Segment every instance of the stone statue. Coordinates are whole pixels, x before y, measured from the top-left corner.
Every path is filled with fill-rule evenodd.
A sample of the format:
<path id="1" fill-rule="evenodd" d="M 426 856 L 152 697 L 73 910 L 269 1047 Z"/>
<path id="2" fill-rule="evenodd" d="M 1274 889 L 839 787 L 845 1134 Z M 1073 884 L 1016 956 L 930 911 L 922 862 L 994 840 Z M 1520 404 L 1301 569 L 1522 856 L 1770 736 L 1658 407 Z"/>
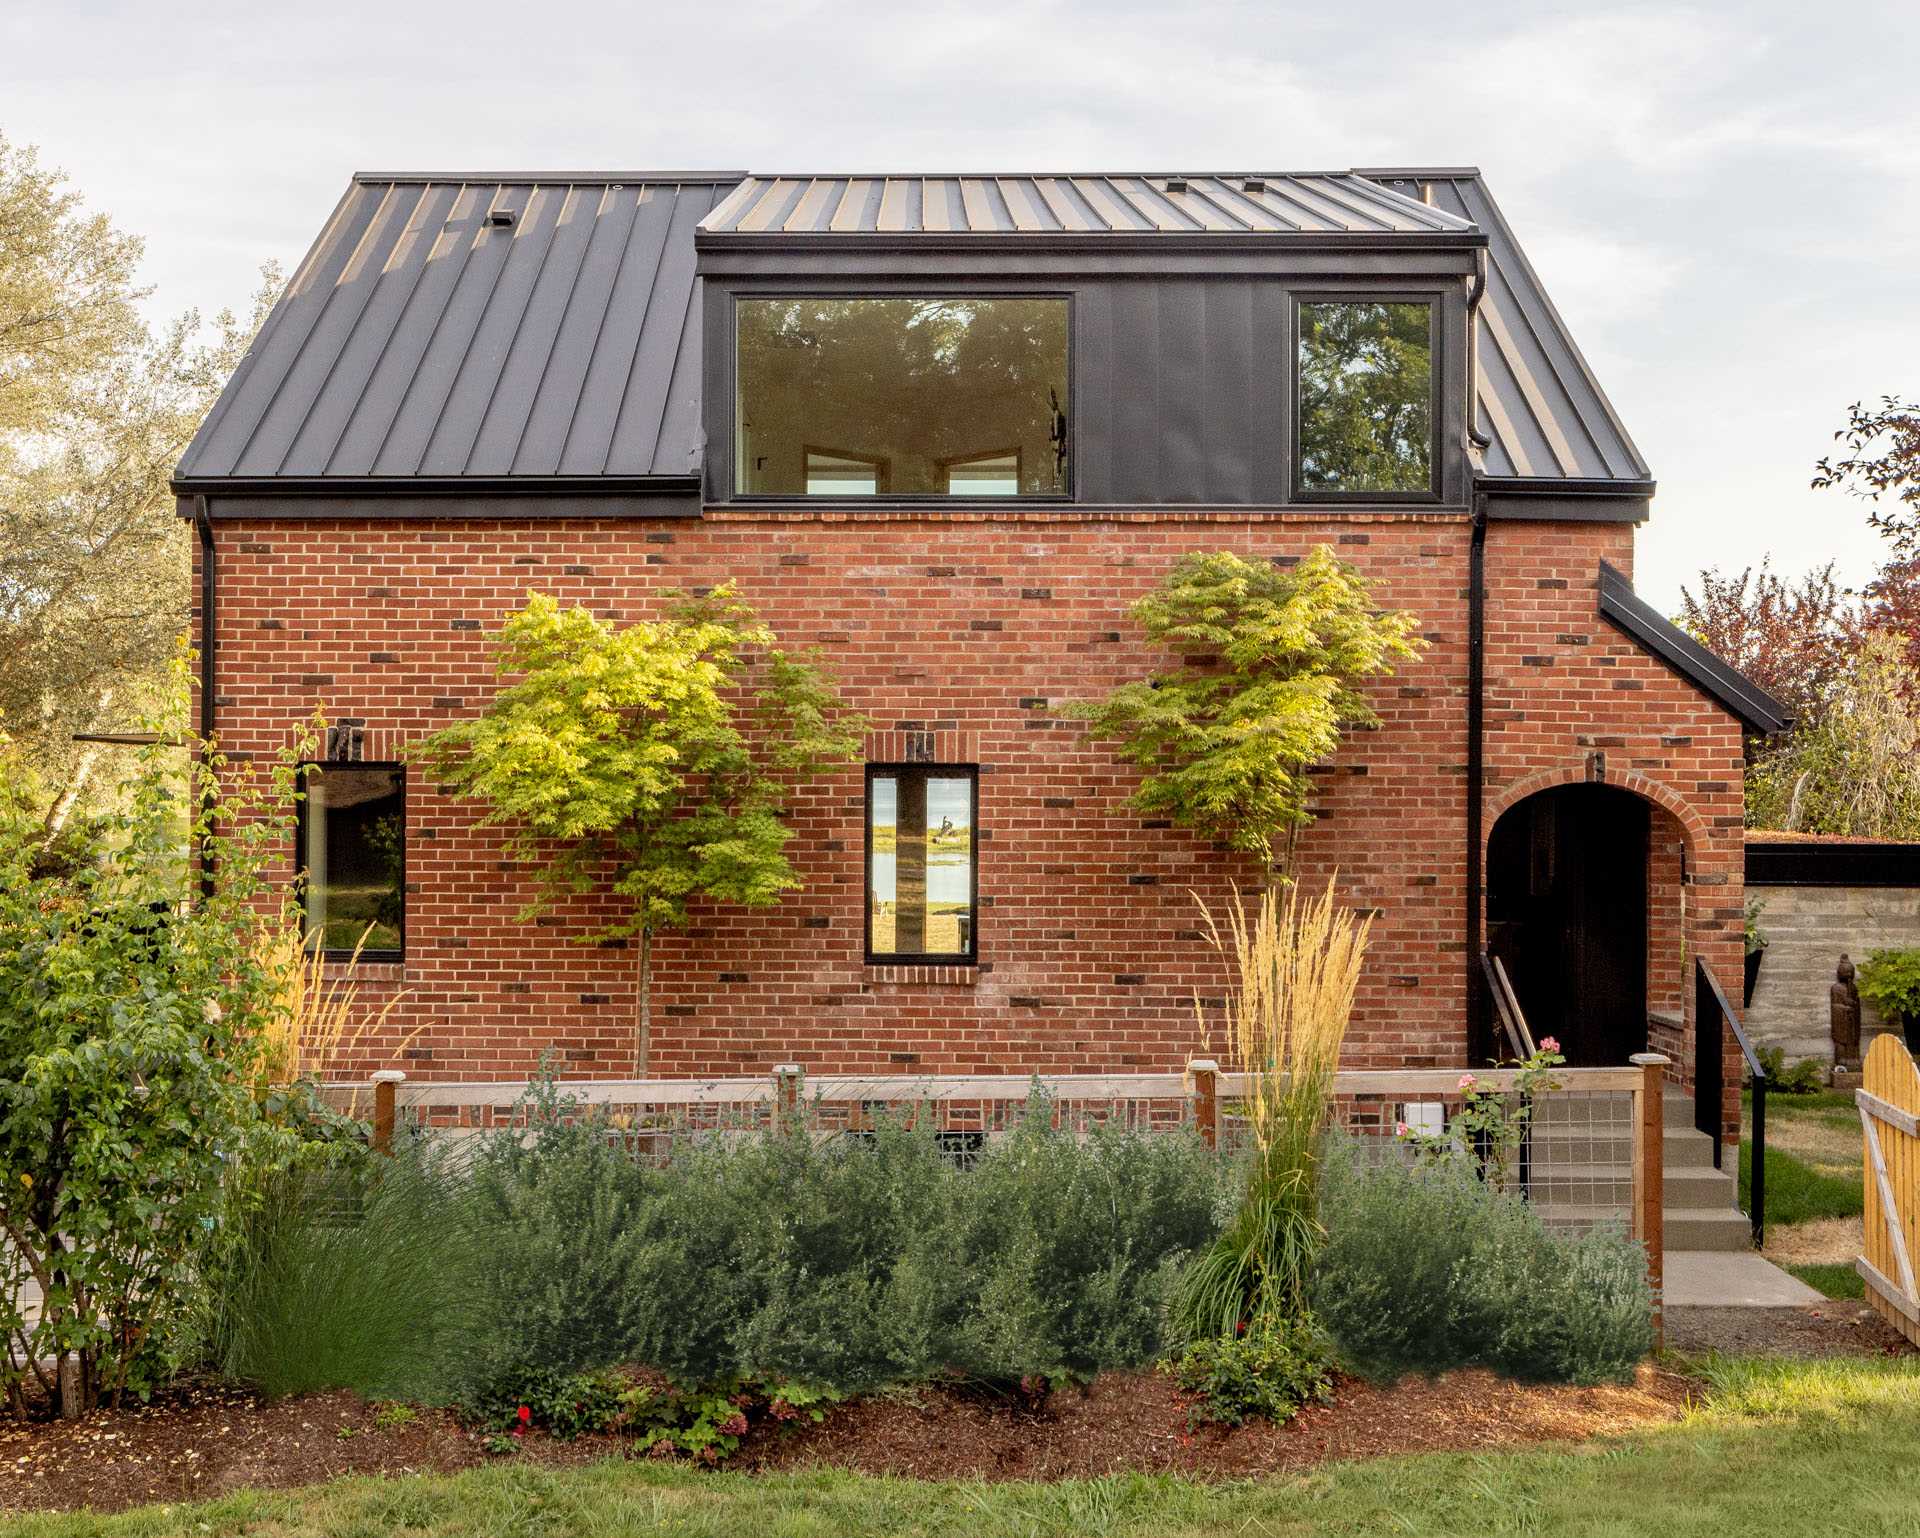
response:
<path id="1" fill-rule="evenodd" d="M 1861 1004 L 1855 981 L 1855 966 L 1846 954 L 1842 953 L 1837 967 L 1835 980 L 1830 989 L 1830 1023 L 1835 1065 L 1857 1068 L 1861 1051 Z"/>

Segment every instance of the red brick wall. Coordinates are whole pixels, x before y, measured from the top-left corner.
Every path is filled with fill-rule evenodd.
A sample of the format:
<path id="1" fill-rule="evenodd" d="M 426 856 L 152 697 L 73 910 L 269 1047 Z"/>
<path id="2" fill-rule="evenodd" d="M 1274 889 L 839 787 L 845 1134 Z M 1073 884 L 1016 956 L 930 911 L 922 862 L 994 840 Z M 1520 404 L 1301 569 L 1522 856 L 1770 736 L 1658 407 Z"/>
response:
<path id="1" fill-rule="evenodd" d="M 1682 999 L 1692 1026 L 1691 956 L 1703 955 L 1728 989 L 1737 989 L 1742 970 L 1743 839 L 1743 762 L 1740 724 L 1714 702 L 1597 617 L 1596 586 L 1600 560 L 1631 573 L 1632 530 L 1605 524 L 1495 524 L 1489 538 L 1486 698 L 1489 830 L 1502 809 L 1551 784 L 1598 778 L 1635 791 L 1654 803 L 1649 994 L 1664 1006 Z M 1739 1056 L 1729 1037 L 1724 1044 L 1728 1133 L 1738 1137 Z M 1678 1059 L 1670 1076 L 1690 1089 L 1694 1074 L 1690 1036 L 1653 1043 Z M 1658 925 L 1683 914 L 1684 956 L 1676 955 Z M 1674 891 L 1681 864 L 1670 851 L 1676 841 L 1684 845 L 1685 886 Z"/>
<path id="2" fill-rule="evenodd" d="M 1369 574 L 1383 603 L 1417 610 L 1431 645 L 1423 659 L 1372 689 L 1381 727 L 1353 735 L 1319 776 L 1318 821 L 1301 841 L 1301 872 L 1315 885 L 1337 866 L 1343 894 L 1379 914 L 1348 1055 L 1356 1066 L 1464 1060 L 1464 819 L 1467 525 L 1459 516 L 1088 515 L 1033 512 L 1018 515 L 714 514 L 700 521 L 267 521 L 219 523 L 219 735 L 229 751 L 275 752 L 314 710 L 366 719 L 369 758 L 479 709 L 492 687 L 486 636 L 531 587 L 630 621 L 662 590 L 734 579 L 788 642 L 820 644 L 850 699 L 878 728 L 963 734 L 981 766 L 979 970 L 965 981 L 905 982 L 862 964 L 862 777 L 857 767 L 802 792 L 790 853 L 807 886 L 774 911 L 711 910 L 657 944 L 652 1070 L 659 1073 L 758 1072 L 789 1058 L 818 1071 L 1174 1069 L 1201 1043 L 1192 998 L 1218 995 L 1223 977 L 1200 936 L 1195 894 L 1217 909 L 1253 869 L 1178 830 L 1146 827 L 1121 808 L 1132 773 L 1047 705 L 1099 693 L 1155 663 L 1122 612 L 1181 554 L 1199 547 L 1286 558 L 1327 542 Z M 1698 917 L 1702 945 L 1738 948 L 1740 786 L 1738 729 L 1715 707 L 1596 618 L 1597 560 L 1629 561 L 1631 532 L 1614 526 L 1496 524 L 1489 538 L 1488 820 L 1515 790 L 1585 776 L 1592 752 L 1607 754 L 1606 773 L 1688 818 L 1692 878 L 1717 884 Z M 406 966 L 364 968 L 367 996 L 405 987 L 378 1064 L 411 1032 L 403 1066 L 436 1077 L 518 1076 L 551 1047 L 574 1073 L 631 1071 L 634 954 L 571 943 L 599 912 L 590 900 L 529 926 L 515 918 L 532 889 L 467 805 L 451 802 L 410 771 Z"/>

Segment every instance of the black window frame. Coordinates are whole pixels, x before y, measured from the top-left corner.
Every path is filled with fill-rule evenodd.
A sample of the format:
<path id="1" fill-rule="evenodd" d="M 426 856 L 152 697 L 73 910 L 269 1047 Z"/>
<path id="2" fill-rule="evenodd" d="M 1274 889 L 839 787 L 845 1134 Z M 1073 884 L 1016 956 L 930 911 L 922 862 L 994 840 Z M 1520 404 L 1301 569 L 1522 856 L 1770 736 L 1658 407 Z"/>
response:
<path id="1" fill-rule="evenodd" d="M 407 776 L 405 763 L 398 760 L 302 760 L 296 765 L 297 789 L 294 841 L 295 882 L 300 904 L 302 945 L 307 954 L 317 953 L 327 962 L 354 962 L 354 950 L 307 945 L 309 908 L 306 853 L 310 815 L 307 775 L 313 768 L 325 772 L 344 770 L 388 770 L 396 776 L 401 802 L 401 823 L 399 885 L 401 900 L 400 945 L 396 948 L 363 947 L 357 954 L 359 963 L 403 964 L 406 958 L 408 889 L 407 870 Z"/>
<path id="2" fill-rule="evenodd" d="M 863 958 L 867 966 L 935 966 L 974 967 L 978 965 L 981 907 L 978 878 L 982 815 L 979 766 L 974 764 L 919 761 L 870 762 L 866 765 L 862 808 L 863 826 Z M 972 830 L 969 843 L 969 900 L 968 950 L 963 953 L 875 953 L 873 946 L 873 830 L 872 813 L 873 783 L 876 777 L 898 777 L 910 775 L 922 778 L 967 779 L 970 783 Z"/>
<path id="3" fill-rule="evenodd" d="M 1346 287 L 1326 290 L 1294 288 L 1289 293 L 1288 330 L 1288 420 L 1286 426 L 1290 504 L 1320 505 L 1357 504 L 1431 504 L 1444 502 L 1443 430 L 1445 373 L 1442 356 L 1444 295 L 1437 290 L 1400 288 L 1373 290 Z M 1427 489 L 1397 491 L 1349 490 L 1309 487 L 1304 483 L 1301 444 L 1303 401 L 1300 376 L 1303 306 L 1339 304 L 1424 304 L 1429 313 L 1429 415 L 1430 423 L 1429 478 Z"/>
<path id="4" fill-rule="evenodd" d="M 726 503 L 818 506 L 837 510 L 889 506 L 978 508 L 1012 505 L 1066 505 L 1078 501 L 1079 468 L 1075 399 L 1079 392 L 1076 373 L 1077 302 L 1073 289 L 984 287 L 964 282 L 928 285 L 915 282 L 905 286 L 875 284 L 852 287 L 784 287 L 736 286 L 726 290 L 726 448 Z M 1056 492 L 1011 495 L 959 496 L 948 493 L 882 493 L 835 496 L 793 492 L 744 492 L 739 486 L 739 318 L 741 301 L 816 300 L 933 300 L 946 298 L 984 300 L 1056 300 L 1066 304 L 1066 471 L 1064 487 Z"/>

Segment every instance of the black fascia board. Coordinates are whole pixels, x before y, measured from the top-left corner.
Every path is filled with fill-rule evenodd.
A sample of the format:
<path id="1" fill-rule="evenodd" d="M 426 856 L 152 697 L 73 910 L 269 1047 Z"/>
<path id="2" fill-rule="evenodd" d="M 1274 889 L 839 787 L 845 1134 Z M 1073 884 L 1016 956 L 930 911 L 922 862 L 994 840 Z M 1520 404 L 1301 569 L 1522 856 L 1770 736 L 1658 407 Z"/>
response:
<path id="1" fill-rule="evenodd" d="M 1495 521 L 1596 522 L 1643 523 L 1650 517 L 1655 481 L 1635 479 L 1490 476 L 1476 475 L 1475 486 L 1487 496 L 1488 517 Z"/>
<path id="2" fill-rule="evenodd" d="M 1904 888 L 1920 887 L 1920 844 L 1887 841 L 1837 842 L 1767 839 L 1763 830 L 1756 830 L 1745 844 L 1745 879 L 1748 886 L 1838 886 Z"/>
<path id="3" fill-rule="evenodd" d="M 1680 629 L 1635 594 L 1626 576 L 1606 561 L 1599 563 L 1599 615 L 1641 647 L 1726 708 L 1754 732 L 1770 737 L 1789 729 L 1794 718 L 1781 703 Z"/>
<path id="4" fill-rule="evenodd" d="M 174 477 L 169 486 L 177 497 L 197 496 L 355 497 L 586 496 L 681 496 L 700 493 L 698 474 L 629 476 L 605 475 L 484 476 L 313 476 Z"/>

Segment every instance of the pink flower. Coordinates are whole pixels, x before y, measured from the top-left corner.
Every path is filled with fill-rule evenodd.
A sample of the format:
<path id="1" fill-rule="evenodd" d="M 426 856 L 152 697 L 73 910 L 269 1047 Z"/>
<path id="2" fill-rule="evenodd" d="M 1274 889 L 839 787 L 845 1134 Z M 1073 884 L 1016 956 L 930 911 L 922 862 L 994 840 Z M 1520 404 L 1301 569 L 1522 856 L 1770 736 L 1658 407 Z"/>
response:
<path id="1" fill-rule="evenodd" d="M 1395 1135 L 1398 1137 L 1406 1137 L 1411 1135 L 1411 1128 L 1403 1121 L 1398 1121 L 1395 1125 Z"/>
<path id="2" fill-rule="evenodd" d="M 1557 1039 L 1550 1035 L 1541 1039 L 1538 1045 L 1541 1052 L 1547 1054 L 1558 1054 L 1561 1049 Z"/>
<path id="3" fill-rule="evenodd" d="M 721 1434 L 735 1437 L 744 1435 L 748 1429 L 748 1420 L 743 1412 L 737 1410 L 716 1427 Z"/>
<path id="4" fill-rule="evenodd" d="M 1459 1079 L 1457 1088 L 1462 1091 L 1468 1091 L 1474 1089 L 1477 1085 L 1477 1077 L 1471 1073 L 1465 1073 Z"/>

